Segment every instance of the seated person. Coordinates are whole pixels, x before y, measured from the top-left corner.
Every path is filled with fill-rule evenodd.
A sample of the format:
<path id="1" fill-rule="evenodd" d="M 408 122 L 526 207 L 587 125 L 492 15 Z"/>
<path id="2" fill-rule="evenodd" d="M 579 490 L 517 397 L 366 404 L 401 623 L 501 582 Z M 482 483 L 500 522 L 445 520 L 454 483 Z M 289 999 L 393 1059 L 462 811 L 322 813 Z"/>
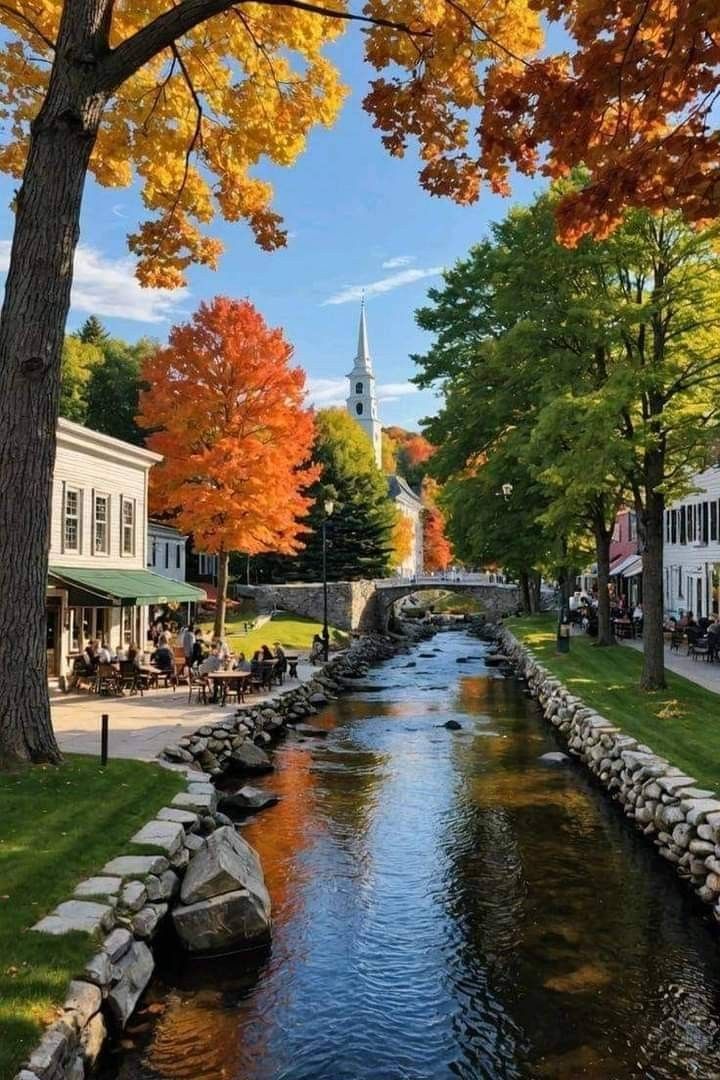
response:
<path id="1" fill-rule="evenodd" d="M 247 660 L 244 652 L 240 652 L 238 655 L 237 660 L 233 666 L 233 670 L 241 672 L 248 673 L 251 671 L 251 665 Z"/>
<path id="2" fill-rule="evenodd" d="M 209 655 L 203 661 L 199 666 L 199 674 L 206 675 L 221 670 L 224 665 L 224 660 L 220 646 L 216 644 Z"/>
<path id="3" fill-rule="evenodd" d="M 152 654 L 150 658 L 151 663 L 164 673 L 175 675 L 175 661 L 174 654 L 169 645 L 165 642 L 160 644 Z"/>
<path id="4" fill-rule="evenodd" d="M 83 663 L 86 673 L 91 674 L 96 670 L 98 662 L 97 654 L 98 648 L 98 643 L 92 639 L 86 645 L 79 659 Z"/>
<path id="5" fill-rule="evenodd" d="M 135 670 L 138 670 L 140 665 L 142 655 L 140 652 L 136 643 L 131 642 L 127 649 L 125 659 L 126 663 L 131 664 Z"/>
<path id="6" fill-rule="evenodd" d="M 262 678 L 262 668 L 263 656 L 262 652 L 259 648 L 253 655 L 250 666 L 251 674 L 253 678 Z"/>
<path id="7" fill-rule="evenodd" d="M 711 621 L 709 618 L 702 616 L 697 620 L 697 624 L 702 633 L 706 633 Z"/>
<path id="8" fill-rule="evenodd" d="M 113 659 L 112 653 L 104 639 L 96 654 L 98 664 L 111 664 Z"/>
<path id="9" fill-rule="evenodd" d="M 273 661 L 275 658 L 272 652 L 269 647 L 265 644 L 261 645 L 262 659 L 265 661 Z"/>
<path id="10" fill-rule="evenodd" d="M 203 637 L 202 630 L 198 627 L 195 632 L 195 641 L 192 652 L 192 666 L 199 665 L 205 658 L 207 654 L 207 647 Z"/>

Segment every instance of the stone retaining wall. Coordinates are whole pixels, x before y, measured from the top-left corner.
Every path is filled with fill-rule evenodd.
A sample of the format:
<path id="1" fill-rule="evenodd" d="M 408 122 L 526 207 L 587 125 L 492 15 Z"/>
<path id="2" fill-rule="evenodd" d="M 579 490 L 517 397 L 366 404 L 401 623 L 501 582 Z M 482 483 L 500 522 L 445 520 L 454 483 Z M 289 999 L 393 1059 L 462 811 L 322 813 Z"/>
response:
<path id="1" fill-rule="evenodd" d="M 703 902 L 712 905 L 715 919 L 720 922 L 720 797 L 714 792 L 696 787 L 696 780 L 621 730 L 574 695 L 533 656 L 532 652 L 503 627 L 496 632 L 502 652 L 518 672 L 525 677 L 545 716 L 565 740 L 572 755 L 581 760 L 623 809 L 626 816 L 656 846 L 659 855 L 674 866 L 678 874 Z"/>

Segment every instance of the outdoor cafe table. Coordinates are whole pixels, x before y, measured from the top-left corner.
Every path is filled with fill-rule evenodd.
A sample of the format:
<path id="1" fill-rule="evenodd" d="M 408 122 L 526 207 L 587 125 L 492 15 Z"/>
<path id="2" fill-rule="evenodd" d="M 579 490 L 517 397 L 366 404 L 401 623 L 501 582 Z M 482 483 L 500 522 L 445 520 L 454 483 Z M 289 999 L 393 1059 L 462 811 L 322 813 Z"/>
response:
<path id="1" fill-rule="evenodd" d="M 219 691 L 219 703 L 221 706 L 225 704 L 227 696 L 228 687 L 235 682 L 239 698 L 243 703 L 245 699 L 245 691 L 248 689 L 251 677 L 251 672 L 233 671 L 217 671 L 208 673 L 208 678 Z"/>

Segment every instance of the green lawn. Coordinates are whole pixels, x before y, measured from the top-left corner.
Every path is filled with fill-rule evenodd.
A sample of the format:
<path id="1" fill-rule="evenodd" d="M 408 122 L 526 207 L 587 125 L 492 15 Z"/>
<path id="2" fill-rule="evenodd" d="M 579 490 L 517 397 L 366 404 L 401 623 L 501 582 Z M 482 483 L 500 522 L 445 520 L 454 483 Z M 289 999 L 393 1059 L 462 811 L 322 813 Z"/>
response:
<path id="1" fill-rule="evenodd" d="M 285 650 L 308 654 L 315 633 L 322 633 L 322 624 L 314 620 L 285 612 L 278 612 L 271 621 L 247 633 L 243 631 L 243 623 L 249 616 L 237 615 L 233 611 L 232 618 L 226 619 L 227 641 L 234 653 L 243 650 L 248 658 L 264 643 L 271 647 L 275 641 L 280 641 Z M 342 646 L 348 641 L 348 635 L 331 626 L 330 631 L 331 644 Z M 201 623 L 203 631 L 211 637 L 213 626 L 212 622 Z"/>
<path id="2" fill-rule="evenodd" d="M 53 938 L 28 931 L 30 927 L 59 902 L 70 898 L 77 882 L 99 871 L 110 858 L 122 853 L 131 835 L 184 785 L 181 777 L 158 766 L 139 762 L 116 760 L 102 770 L 97 759 L 72 755 L 60 767 L 38 766 L 15 773 L 0 772 L 0 1078 L 11 1078 L 40 1035 L 43 1023 L 52 1016 L 52 1008 L 62 1001 L 68 981 L 82 971 L 85 960 L 92 954 L 95 943 L 84 933 Z"/>
<path id="3" fill-rule="evenodd" d="M 590 706 L 698 780 L 699 784 L 720 791 L 720 696 L 672 672 L 667 672 L 668 689 L 649 693 L 638 690 L 642 655 L 631 648 L 620 646 L 598 649 L 587 636 L 572 637 L 570 654 L 558 655 L 555 650 L 557 620 L 555 614 L 507 619 L 505 625 L 514 635 L 523 640 L 546 667 Z"/>

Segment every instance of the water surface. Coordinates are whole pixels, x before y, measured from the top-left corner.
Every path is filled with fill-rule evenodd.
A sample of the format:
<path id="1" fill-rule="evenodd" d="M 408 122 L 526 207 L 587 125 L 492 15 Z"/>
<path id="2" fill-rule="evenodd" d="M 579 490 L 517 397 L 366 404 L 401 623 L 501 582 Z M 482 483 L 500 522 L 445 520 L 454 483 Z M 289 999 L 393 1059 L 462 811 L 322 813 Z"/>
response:
<path id="1" fill-rule="evenodd" d="M 155 983 L 121 1046 L 111 1055 L 104 1076 L 116 1080 L 404 1080 L 567 1078 L 678 1080 L 720 1078 L 720 956 L 713 933 L 670 872 L 577 767 L 547 767 L 537 758 L 557 747 L 520 684 L 483 665 L 484 646 L 463 633 L 446 633 L 369 673 L 378 690 L 342 699 L 317 718 L 331 732 L 325 740 L 288 741 L 276 752 L 277 771 L 263 783 L 282 799 L 242 831 L 261 855 L 274 906 L 274 939 L 269 955 L 167 970 Z M 463 725 L 458 733 L 440 726 L 452 716 Z"/>

